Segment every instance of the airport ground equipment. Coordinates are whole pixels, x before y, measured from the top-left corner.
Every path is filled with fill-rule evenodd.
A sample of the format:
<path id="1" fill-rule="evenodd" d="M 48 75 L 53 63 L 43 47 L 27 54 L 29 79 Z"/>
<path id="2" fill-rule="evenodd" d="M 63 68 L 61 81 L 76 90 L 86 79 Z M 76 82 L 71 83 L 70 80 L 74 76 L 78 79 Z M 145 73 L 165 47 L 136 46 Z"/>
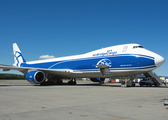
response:
<path id="1" fill-rule="evenodd" d="M 157 85 L 155 86 L 159 86 L 162 85 L 162 81 L 160 79 L 154 72 L 150 71 L 151 72 L 144 73 L 145 78 L 146 77 L 150 77 L 152 82 L 153 82 Z"/>
<path id="2" fill-rule="evenodd" d="M 144 86 L 144 85 L 148 87 L 148 86 L 152 86 L 153 85 L 157 86 L 157 84 L 152 81 L 151 77 L 149 77 L 145 78 L 147 77 L 143 78 L 144 79 L 140 81 L 139 84 L 140 86 Z"/>
<path id="3" fill-rule="evenodd" d="M 164 106 L 168 106 L 168 99 L 165 98 Z"/>

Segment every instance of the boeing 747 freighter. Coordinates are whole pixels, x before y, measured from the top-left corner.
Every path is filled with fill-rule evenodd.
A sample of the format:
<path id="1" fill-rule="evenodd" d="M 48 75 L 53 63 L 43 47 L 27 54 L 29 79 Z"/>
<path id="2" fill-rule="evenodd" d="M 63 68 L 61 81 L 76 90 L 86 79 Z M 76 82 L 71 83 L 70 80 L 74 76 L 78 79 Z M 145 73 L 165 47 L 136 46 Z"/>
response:
<path id="1" fill-rule="evenodd" d="M 13 70 L 17 70 L 23 73 L 26 77 L 27 81 L 28 81 L 33 84 L 39 84 L 44 85 L 49 83 L 60 84 L 61 84 L 63 79 L 67 79 L 68 78 L 70 79 L 69 84 L 76 84 L 76 78 L 90 78 L 91 81 L 96 82 L 102 82 L 106 78 L 120 77 L 127 76 L 135 76 L 139 74 L 143 74 L 151 71 L 157 68 L 162 65 L 165 61 L 163 57 L 142 47 L 141 45 L 137 44 L 126 44 L 113 46 L 100 49 L 83 54 L 71 56 L 57 58 L 41 60 L 33 61 L 26 61 L 16 43 L 14 43 L 13 46 L 14 62 L 13 66 L 5 65 L 1 64 L 0 69 L 3 69 L 3 71 Z"/>

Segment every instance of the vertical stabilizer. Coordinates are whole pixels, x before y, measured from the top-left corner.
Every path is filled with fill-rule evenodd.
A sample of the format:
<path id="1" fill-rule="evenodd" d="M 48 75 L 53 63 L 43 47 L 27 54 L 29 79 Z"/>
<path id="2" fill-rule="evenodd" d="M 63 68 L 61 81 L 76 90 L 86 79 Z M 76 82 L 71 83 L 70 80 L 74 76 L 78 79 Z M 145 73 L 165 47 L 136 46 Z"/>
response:
<path id="1" fill-rule="evenodd" d="M 26 62 L 19 48 L 16 43 L 13 43 L 13 50 L 14 58 L 14 62 L 13 66 L 17 66 L 20 67 L 20 64 Z"/>

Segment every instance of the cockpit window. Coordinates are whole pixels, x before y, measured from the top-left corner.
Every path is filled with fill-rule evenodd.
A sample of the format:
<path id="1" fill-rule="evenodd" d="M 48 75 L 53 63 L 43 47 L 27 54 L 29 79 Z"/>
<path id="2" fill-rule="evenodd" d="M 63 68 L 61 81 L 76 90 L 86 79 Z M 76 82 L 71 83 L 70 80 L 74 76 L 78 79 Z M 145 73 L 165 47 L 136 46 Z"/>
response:
<path id="1" fill-rule="evenodd" d="M 133 49 L 136 48 L 145 48 L 142 46 L 134 46 Z"/>
<path id="2" fill-rule="evenodd" d="M 145 48 L 142 46 L 138 46 L 138 48 Z"/>

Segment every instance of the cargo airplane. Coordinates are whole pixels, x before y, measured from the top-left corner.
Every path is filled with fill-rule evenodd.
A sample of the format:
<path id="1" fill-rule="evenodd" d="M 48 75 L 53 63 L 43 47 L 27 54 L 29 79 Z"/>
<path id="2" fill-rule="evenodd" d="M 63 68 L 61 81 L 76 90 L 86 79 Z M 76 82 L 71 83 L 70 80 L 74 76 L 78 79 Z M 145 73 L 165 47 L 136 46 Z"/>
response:
<path id="1" fill-rule="evenodd" d="M 62 84 L 63 79 L 69 79 L 68 84 L 76 84 L 76 78 L 90 78 L 90 80 L 94 82 L 98 82 L 102 83 L 105 78 L 121 77 L 126 76 L 134 76 L 148 72 L 153 70 L 157 68 L 162 65 L 165 61 L 163 57 L 142 47 L 141 45 L 137 44 L 126 44 L 113 46 L 100 49 L 83 54 L 65 57 L 62 57 L 42 60 L 32 61 L 26 61 L 24 57 L 16 43 L 13 44 L 14 63 L 13 66 L 0 64 L 0 68 L 4 71 L 13 70 L 17 70 L 23 73 L 26 77 L 27 81 L 33 84 L 47 85 L 48 84 Z"/>

